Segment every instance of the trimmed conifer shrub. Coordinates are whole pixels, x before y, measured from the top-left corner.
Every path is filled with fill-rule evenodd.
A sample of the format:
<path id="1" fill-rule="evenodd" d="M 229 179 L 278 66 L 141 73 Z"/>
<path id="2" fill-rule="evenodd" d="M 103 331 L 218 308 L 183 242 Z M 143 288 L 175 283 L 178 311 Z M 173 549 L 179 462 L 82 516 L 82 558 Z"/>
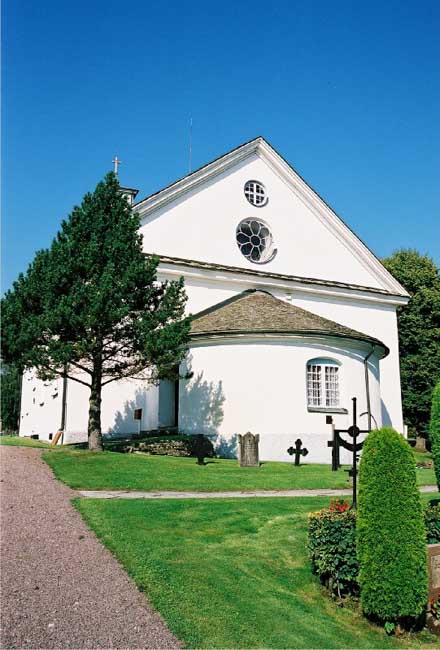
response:
<path id="1" fill-rule="evenodd" d="M 403 437 L 390 427 L 384 427 L 369 434 L 364 444 L 359 475 L 359 500 L 357 526 L 357 546 L 359 565 L 359 580 L 362 606 L 364 613 L 383 622 L 399 622 L 405 625 L 411 624 L 424 613 L 427 602 L 426 536 L 419 492 L 416 481 L 416 469 L 412 450 Z"/>
<path id="2" fill-rule="evenodd" d="M 434 389 L 433 393 L 431 410 L 430 431 L 431 450 L 434 466 L 437 484 L 440 492 L 440 381 Z"/>

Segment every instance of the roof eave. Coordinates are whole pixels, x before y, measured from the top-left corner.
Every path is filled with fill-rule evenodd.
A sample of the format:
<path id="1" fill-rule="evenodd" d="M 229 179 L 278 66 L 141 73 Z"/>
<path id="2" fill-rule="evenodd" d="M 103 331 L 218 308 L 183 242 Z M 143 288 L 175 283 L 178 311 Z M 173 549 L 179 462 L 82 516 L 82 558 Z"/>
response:
<path id="1" fill-rule="evenodd" d="M 181 186 L 184 190 L 189 184 L 193 185 L 199 176 L 205 177 L 207 173 L 211 171 L 217 173 L 218 167 L 226 167 L 229 160 L 234 163 L 238 155 L 247 156 L 258 150 L 258 148 L 262 142 L 268 144 L 266 140 L 261 135 L 238 146 L 226 153 L 221 155 L 190 173 L 171 183 L 158 191 L 151 194 L 133 205 L 133 209 L 139 211 L 147 209 L 149 203 L 154 203 L 174 190 L 177 192 Z"/>
<path id="2" fill-rule="evenodd" d="M 237 273 L 241 275 L 249 275 L 259 277 L 327 287 L 332 287 L 356 291 L 360 291 L 390 297 L 401 298 L 409 300 L 410 296 L 407 292 L 403 293 L 396 293 L 380 288 L 341 282 L 334 280 L 328 280 L 277 273 L 248 268 L 231 266 L 209 262 L 174 257 L 162 255 L 157 255 L 160 264 L 166 264 L 191 268 L 195 268 L 204 271 L 219 271 L 227 273 Z M 146 255 L 153 256 L 153 254 L 146 253 Z"/>
<path id="3" fill-rule="evenodd" d="M 369 344 L 374 348 L 381 348 L 382 354 L 377 356 L 382 359 L 389 355 L 390 351 L 388 347 L 378 339 L 367 337 L 359 337 L 351 336 L 346 334 L 315 330 L 292 330 L 272 329 L 267 328 L 259 330 L 257 329 L 249 330 L 244 329 L 234 330 L 226 330 L 224 331 L 218 330 L 195 332 L 190 333 L 191 340 L 197 340 L 214 337 L 221 338 L 244 336 L 254 336 L 263 335 L 299 337 L 303 336 L 308 338 L 319 337 L 334 338 L 354 341 Z"/>

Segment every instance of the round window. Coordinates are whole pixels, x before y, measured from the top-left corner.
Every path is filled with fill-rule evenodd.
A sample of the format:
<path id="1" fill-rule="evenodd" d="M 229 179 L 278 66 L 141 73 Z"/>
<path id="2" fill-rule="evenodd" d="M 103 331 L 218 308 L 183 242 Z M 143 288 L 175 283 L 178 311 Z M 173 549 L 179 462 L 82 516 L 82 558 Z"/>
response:
<path id="1" fill-rule="evenodd" d="M 244 189 L 244 193 L 248 202 L 257 207 L 262 207 L 267 203 L 268 199 L 266 193 L 265 188 L 263 184 L 259 182 L 254 180 L 250 180 L 245 183 Z"/>
<path id="2" fill-rule="evenodd" d="M 236 237 L 238 246 L 242 254 L 250 261 L 256 263 L 265 263 L 273 259 L 278 251 L 274 247 L 273 238 L 269 228 L 265 223 L 259 220 L 251 219 L 246 219 L 239 223 L 236 230 Z"/>

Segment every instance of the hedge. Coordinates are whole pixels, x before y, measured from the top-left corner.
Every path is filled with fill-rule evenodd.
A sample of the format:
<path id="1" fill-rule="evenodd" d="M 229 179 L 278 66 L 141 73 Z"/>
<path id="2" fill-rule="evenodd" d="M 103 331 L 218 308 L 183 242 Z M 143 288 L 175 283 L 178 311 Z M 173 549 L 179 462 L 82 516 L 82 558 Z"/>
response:
<path id="1" fill-rule="evenodd" d="M 341 502 L 333 502 L 329 509 L 325 509 L 309 514 L 309 540 L 308 545 L 313 571 L 318 574 L 322 583 L 326 585 L 330 592 L 340 597 L 358 593 L 359 588 L 357 579 L 358 569 L 358 563 L 356 553 L 356 512 L 350 509 Z M 338 508 L 338 503 L 343 506 Z"/>
<path id="2" fill-rule="evenodd" d="M 433 459 L 437 485 L 440 492 L 440 381 L 434 389 L 433 393 L 431 409 L 430 430 L 431 451 Z"/>
<path id="3" fill-rule="evenodd" d="M 407 624 L 421 616 L 426 608 L 427 598 L 427 580 L 426 535 L 419 492 L 416 482 L 416 472 L 413 452 L 402 436 L 388 426 L 369 434 L 365 442 L 360 465 L 359 482 L 359 499 L 357 529 L 357 546 L 359 565 L 359 580 L 363 612 L 384 622 L 399 622 Z"/>

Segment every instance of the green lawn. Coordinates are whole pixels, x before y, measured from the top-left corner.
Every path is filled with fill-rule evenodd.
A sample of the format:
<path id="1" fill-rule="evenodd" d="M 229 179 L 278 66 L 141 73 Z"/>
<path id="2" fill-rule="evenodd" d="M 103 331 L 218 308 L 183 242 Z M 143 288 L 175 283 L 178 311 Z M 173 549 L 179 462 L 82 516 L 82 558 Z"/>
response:
<path id="1" fill-rule="evenodd" d="M 266 462 L 258 468 L 240 468 L 236 460 L 215 459 L 209 460 L 205 466 L 197 466 L 195 458 L 181 458 L 166 456 L 154 456 L 108 452 L 97 452 L 62 450 L 44 452 L 44 459 L 52 468 L 56 476 L 74 488 L 95 489 L 168 490 L 199 491 L 297 489 L 318 488 L 349 488 L 347 473 L 342 470 L 333 473 L 328 465 L 304 465 L 295 468 L 292 463 Z"/>
<path id="2" fill-rule="evenodd" d="M 265 462 L 258 468 L 240 468 L 235 460 L 216 459 L 210 461 L 204 466 L 198 466 L 194 458 L 180 458 L 165 456 L 152 456 L 137 454 L 125 454 L 113 452 L 94 452 L 65 449 L 52 449 L 42 456 L 51 467 L 58 478 L 74 488 L 90 489 L 172 490 L 194 491 L 255 490 L 341 488 L 349 488 L 347 474 L 342 468 L 337 472 L 332 472 L 329 465 L 303 465 L 294 468 L 293 463 Z M 417 470 L 419 484 L 435 484 L 434 470 Z"/>
<path id="3" fill-rule="evenodd" d="M 51 447 L 50 443 L 42 441 L 29 438 L 14 436 L 4 435 L 6 436 L 0 436 L 0 445 L 13 446 L 21 446 L 47 448 Z"/>
<path id="4" fill-rule="evenodd" d="M 434 469 L 417 468 L 417 477 L 419 485 L 435 485 L 436 481 Z M 432 461 L 432 457 L 431 453 L 427 452 L 419 452 L 413 451 L 416 462 L 420 463 L 428 461 Z"/>
<path id="5" fill-rule="evenodd" d="M 306 529 L 307 513 L 328 505 L 328 499 L 308 498 L 299 499 L 266 498 L 245 500 L 241 499 L 179 501 L 109 500 L 77 499 L 75 504 L 93 530 L 114 553 L 142 591 L 146 592 L 154 607 L 163 615 L 171 630 L 191 648 L 379 648 L 436 647 L 433 638 L 424 633 L 417 638 L 408 635 L 403 639 L 386 637 L 382 630 L 367 623 L 355 608 L 338 606 L 328 597 L 316 578 L 311 574 L 306 551 Z"/>

